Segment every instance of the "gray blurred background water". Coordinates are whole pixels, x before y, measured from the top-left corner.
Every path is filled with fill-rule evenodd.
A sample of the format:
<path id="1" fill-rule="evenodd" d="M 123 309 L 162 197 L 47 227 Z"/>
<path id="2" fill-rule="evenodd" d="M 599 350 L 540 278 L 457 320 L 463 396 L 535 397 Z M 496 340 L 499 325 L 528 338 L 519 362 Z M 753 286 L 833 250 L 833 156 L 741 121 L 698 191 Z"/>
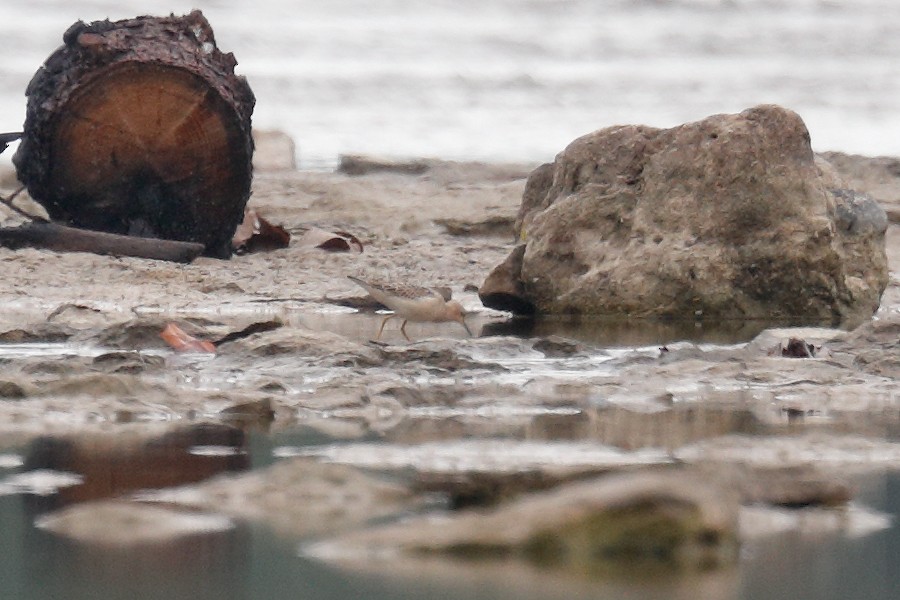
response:
<path id="1" fill-rule="evenodd" d="M 300 167 L 332 166 L 340 153 L 373 153 L 400 157 L 419 156 L 496 161 L 548 161 L 575 137 L 612 124 L 637 123 L 667 127 L 722 112 L 736 112 L 760 103 L 777 103 L 799 112 L 810 130 L 814 149 L 873 155 L 900 155 L 900 10 L 893 0 L 337 0 L 5 0 L 0 5 L 0 130 L 19 130 L 25 115 L 24 87 L 43 61 L 61 42 L 62 33 L 76 20 L 118 19 L 144 14 L 184 13 L 200 7 L 213 25 L 220 48 L 234 53 L 257 96 L 254 127 L 286 130 L 297 142 Z"/>

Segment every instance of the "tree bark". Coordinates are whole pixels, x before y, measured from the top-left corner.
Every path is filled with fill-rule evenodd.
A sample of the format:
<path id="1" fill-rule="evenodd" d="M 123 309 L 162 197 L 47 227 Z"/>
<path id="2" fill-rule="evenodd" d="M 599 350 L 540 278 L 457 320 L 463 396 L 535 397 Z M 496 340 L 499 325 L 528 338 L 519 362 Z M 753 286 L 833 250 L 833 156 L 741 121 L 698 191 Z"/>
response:
<path id="1" fill-rule="evenodd" d="M 13 159 L 20 179 L 53 220 L 83 228 L 121 234 L 201 243 L 209 256 L 228 257 L 231 253 L 231 237 L 244 212 L 252 179 L 251 115 L 256 100 L 245 79 L 234 74 L 236 60 L 216 47 L 213 31 L 199 10 L 182 17 L 142 17 L 120 21 L 77 22 L 63 35 L 64 45 L 51 55 L 29 84 L 27 113 L 22 140 Z"/>

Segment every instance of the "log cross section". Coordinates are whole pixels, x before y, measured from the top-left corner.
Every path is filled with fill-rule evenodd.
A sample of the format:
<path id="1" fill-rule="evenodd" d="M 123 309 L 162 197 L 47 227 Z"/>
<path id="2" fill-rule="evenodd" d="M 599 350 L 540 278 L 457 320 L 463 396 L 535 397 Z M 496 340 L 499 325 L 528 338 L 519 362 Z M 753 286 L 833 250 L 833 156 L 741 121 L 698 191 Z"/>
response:
<path id="1" fill-rule="evenodd" d="M 235 58 L 217 49 L 212 28 L 199 10 L 182 17 L 140 17 L 128 20 L 74 24 L 63 36 L 64 45 L 52 54 L 27 86 L 28 107 L 22 141 L 14 158 L 19 178 L 55 222 L 111 233 L 202 243 L 208 256 L 230 257 L 230 242 L 250 194 L 253 145 L 250 120 L 256 99 L 245 79 L 234 74 Z"/>

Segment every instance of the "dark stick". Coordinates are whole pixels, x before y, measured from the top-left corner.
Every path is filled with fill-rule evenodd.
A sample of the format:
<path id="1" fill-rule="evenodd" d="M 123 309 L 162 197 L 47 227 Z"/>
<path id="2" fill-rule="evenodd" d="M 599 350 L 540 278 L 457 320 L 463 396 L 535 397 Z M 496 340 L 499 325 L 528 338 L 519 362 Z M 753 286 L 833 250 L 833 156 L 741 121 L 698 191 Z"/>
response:
<path id="1" fill-rule="evenodd" d="M 25 186 L 21 186 L 7 198 L 0 196 L 0 202 L 1 202 L 13 211 L 26 218 L 31 221 L 42 222 L 48 222 L 40 216 L 32 215 L 21 209 L 13 204 L 13 200 L 25 189 Z"/>

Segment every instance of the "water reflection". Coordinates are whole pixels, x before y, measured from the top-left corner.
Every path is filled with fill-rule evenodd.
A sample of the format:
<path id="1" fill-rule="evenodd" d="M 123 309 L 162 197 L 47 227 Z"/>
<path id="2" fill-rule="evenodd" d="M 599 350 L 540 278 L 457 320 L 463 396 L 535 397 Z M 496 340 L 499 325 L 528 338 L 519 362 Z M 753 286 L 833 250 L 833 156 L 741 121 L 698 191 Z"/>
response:
<path id="1" fill-rule="evenodd" d="M 17 596 L 3 593 L 9 579 L 0 584 L 0 594 L 9 598 L 64 598 L 73 599 L 104 598 L 179 599 L 183 598 L 217 600 L 249 597 L 245 592 L 247 577 L 253 557 L 249 534 L 245 528 L 180 537 L 168 542 L 130 546 L 126 549 L 79 543 L 36 529 L 29 528 L 24 531 L 24 539 L 7 540 L 3 543 L 5 559 L 12 567 L 18 566 L 18 571 L 11 579 L 19 588 Z"/>
<path id="2" fill-rule="evenodd" d="M 663 345 L 677 341 L 728 344 L 747 342 L 766 329 L 778 325 L 769 321 L 737 320 L 724 320 L 715 322 L 649 319 L 625 319 L 567 316 L 546 316 L 537 318 L 517 318 L 506 321 L 486 323 L 481 329 L 481 336 L 495 336 L 538 337 L 559 336 L 600 346 L 634 346 Z"/>
<path id="3" fill-rule="evenodd" d="M 54 495 L 26 495 L 28 508 L 36 513 L 57 509 L 70 504 L 118 496 L 141 489 L 160 488 L 201 481 L 219 473 L 247 470 L 251 460 L 243 450 L 246 445 L 245 433 L 239 428 L 215 424 L 199 424 L 157 432 L 139 429 L 126 433 L 85 433 L 62 437 L 41 437 L 34 439 L 24 451 L 23 471 L 43 469 L 76 474 L 82 476 L 82 484 L 60 488 Z M 233 451 L 219 453 L 191 452 L 195 447 L 226 447 Z"/>
<path id="4" fill-rule="evenodd" d="M 619 600 L 626 598 L 633 600 L 739 600 L 740 572 L 736 569 L 724 569 L 701 573 L 677 574 L 655 570 L 623 576 L 619 574 L 605 578 L 586 578 L 566 576 L 514 561 L 487 561 L 479 562 L 432 559 L 419 557 L 414 561 L 390 561 L 388 569 L 383 562 L 368 563 L 362 562 L 342 564 L 344 576 L 363 577 L 376 585 L 389 585 L 400 598 L 434 598 L 482 600 Z M 379 600 L 388 596 L 375 595 Z"/>
<path id="5" fill-rule="evenodd" d="M 728 434 L 760 434 L 771 430 L 751 410 L 735 407 L 733 403 L 710 403 L 705 404 L 691 403 L 662 406 L 655 410 L 637 410 L 612 404 L 590 408 L 570 408 L 536 407 L 530 412 L 510 413 L 484 411 L 477 407 L 467 410 L 425 412 L 411 410 L 412 415 L 382 433 L 379 440 L 396 444 L 411 444 L 471 438 L 498 438 L 528 441 L 589 441 L 626 450 L 645 448 L 674 449 L 693 442 Z"/>
<path id="6" fill-rule="evenodd" d="M 891 472 L 866 476 L 857 482 L 860 489 L 857 501 L 876 510 L 883 511 L 892 516 L 892 528 L 857 537 L 846 535 L 839 531 L 823 532 L 789 532 L 755 541 L 746 547 L 741 586 L 741 598 L 790 598 L 798 600 L 838 600 L 871 599 L 886 600 L 896 597 L 900 584 L 900 573 L 896 568 L 896 558 L 900 553 L 900 527 L 897 520 L 900 515 L 900 473 Z"/>
<path id="7" fill-rule="evenodd" d="M 700 343 L 733 344 L 747 342 L 766 329 L 782 325 L 776 322 L 747 320 L 699 321 L 653 319 L 631 319 L 576 316 L 543 316 L 531 318 L 518 317 L 504 319 L 475 312 L 465 319 L 476 337 L 505 336 L 525 338 L 561 337 L 596 346 L 633 347 L 663 345 L 678 341 L 690 341 Z M 375 337 L 383 315 L 364 312 L 344 312 L 340 310 L 314 312 L 297 310 L 287 310 L 285 316 L 310 329 L 334 332 L 353 340 L 364 341 Z M 466 338 L 466 333 L 453 324 L 410 323 L 407 330 L 414 340 L 437 336 L 449 338 Z M 383 340 L 391 342 L 403 342 L 399 333 L 386 329 Z M 786 325 L 797 326 L 803 324 L 794 321 Z"/>
<path id="8" fill-rule="evenodd" d="M 433 560 L 409 570 L 402 564 L 336 565 L 298 556 L 297 540 L 284 539 L 265 529 L 246 524 L 230 530 L 182 537 L 172 541 L 113 550 L 72 541 L 32 527 L 34 499 L 28 496 L 2 496 L 0 502 L 0 597 L 26 600 L 56 596 L 77 600 L 89 598 L 292 598 L 392 600 L 433 597 L 474 600 L 628 598 L 647 600 L 669 598 L 797 599 L 892 600 L 900 577 L 892 566 L 900 548 L 900 530 L 895 522 L 891 529 L 856 538 L 844 531 L 790 531 L 756 539 L 746 545 L 739 568 L 684 576 L 638 573 L 631 577 L 584 581 L 514 564 L 470 564 Z M 26 466 L 67 470 L 85 475 L 84 487 L 56 496 L 57 503 L 123 493 L 130 489 L 201 479 L 217 472 L 240 470 L 270 463 L 274 446 L 316 444 L 332 441 L 315 431 L 292 431 L 274 435 L 244 432 L 225 427 L 195 426 L 135 438 L 130 444 L 115 444 L 101 435 L 37 440 L 24 449 Z M 900 509 L 900 474 L 888 473 L 869 477 L 861 483 L 858 501 L 896 516 Z M 755 431 L 753 421 L 739 416 L 734 420 L 712 412 L 685 414 L 682 435 L 698 435 L 723 429 Z M 597 425 L 582 415 L 570 424 L 558 414 L 534 425 L 533 439 L 571 435 L 579 438 Z M 666 441 L 665 428 L 653 422 L 652 416 L 623 413 L 617 417 L 608 414 L 602 421 L 640 418 L 629 426 L 646 429 L 649 440 Z M 191 452 L 197 446 L 228 446 L 247 450 L 247 454 Z M 605 435 L 615 437 L 614 426 Z M 11 462 L 7 472 L 19 469 Z"/>

